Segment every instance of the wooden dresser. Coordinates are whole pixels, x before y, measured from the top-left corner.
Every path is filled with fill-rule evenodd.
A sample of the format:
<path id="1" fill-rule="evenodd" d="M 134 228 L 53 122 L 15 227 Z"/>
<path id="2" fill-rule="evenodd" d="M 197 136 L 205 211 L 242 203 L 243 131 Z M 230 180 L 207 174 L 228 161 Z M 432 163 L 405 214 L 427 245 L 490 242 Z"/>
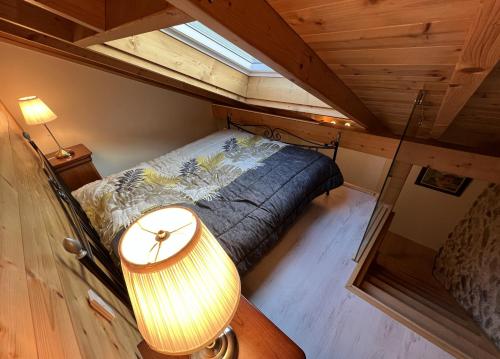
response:
<path id="1" fill-rule="evenodd" d="M 92 162 L 92 153 L 83 143 L 66 148 L 75 152 L 72 157 L 68 158 L 59 159 L 55 157 L 55 152 L 47 154 L 46 155 L 54 171 L 66 185 L 70 191 L 72 191 L 88 183 L 98 180 L 102 178 Z"/>

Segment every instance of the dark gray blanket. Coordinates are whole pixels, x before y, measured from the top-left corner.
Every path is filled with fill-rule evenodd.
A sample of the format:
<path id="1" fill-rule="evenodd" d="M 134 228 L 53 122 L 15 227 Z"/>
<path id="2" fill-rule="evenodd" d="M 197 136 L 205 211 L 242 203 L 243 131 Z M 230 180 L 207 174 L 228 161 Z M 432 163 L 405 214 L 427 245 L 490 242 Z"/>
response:
<path id="1" fill-rule="evenodd" d="M 343 177 L 338 167 L 332 159 L 320 153 L 294 146 L 286 146 L 263 161 L 261 166 L 248 171 L 220 190 L 216 199 L 199 201 L 194 204 L 181 204 L 193 209 L 218 240 L 236 265 L 242 275 L 253 267 L 278 241 L 281 233 L 290 226 L 303 209 L 316 197 L 343 184 Z M 123 231 L 119 231 L 112 243 L 116 254 L 118 241 Z"/>
<path id="2" fill-rule="evenodd" d="M 287 228 L 310 201 L 326 191 L 342 185 L 343 179 L 341 172 L 332 159 L 320 153 L 293 146 L 287 146 L 263 161 L 263 166 L 248 171 L 220 191 L 217 199 L 209 201 L 201 201 L 189 206 L 196 211 L 202 220 L 216 237 L 237 266 L 242 275 L 259 261 L 264 254 L 278 241 L 280 233 Z"/>

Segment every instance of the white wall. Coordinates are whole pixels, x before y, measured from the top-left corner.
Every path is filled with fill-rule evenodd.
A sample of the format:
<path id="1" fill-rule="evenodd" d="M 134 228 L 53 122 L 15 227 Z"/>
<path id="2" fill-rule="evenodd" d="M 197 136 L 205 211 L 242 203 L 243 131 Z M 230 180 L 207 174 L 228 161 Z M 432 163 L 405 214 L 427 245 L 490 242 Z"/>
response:
<path id="1" fill-rule="evenodd" d="M 396 204 L 394 208 L 395 215 L 391 224 L 390 231 L 400 235 L 425 246 L 436 250 L 440 248 L 457 223 L 463 218 L 475 200 L 489 183 L 474 179 L 459 198 L 457 197 L 414 184 L 421 169 L 419 166 L 413 166 Z"/>
<path id="2" fill-rule="evenodd" d="M 339 148 L 337 158 L 337 163 L 343 174 L 345 181 L 356 186 L 366 189 L 373 192 L 379 193 L 382 187 L 390 167 L 391 160 L 381 157 L 343 148 Z"/>
<path id="3" fill-rule="evenodd" d="M 152 159 L 171 150 L 200 138 L 216 130 L 216 125 L 211 113 L 211 103 L 205 101 L 115 75 L 9 44 L 0 42 L 0 99 L 21 125 L 25 128 L 44 151 L 48 152 L 57 149 L 43 126 L 27 126 L 24 122 L 17 103 L 19 96 L 38 95 L 60 117 L 48 124 L 63 146 L 67 146 L 83 143 L 93 151 L 95 165 L 104 176 L 133 166 L 142 161 Z"/>

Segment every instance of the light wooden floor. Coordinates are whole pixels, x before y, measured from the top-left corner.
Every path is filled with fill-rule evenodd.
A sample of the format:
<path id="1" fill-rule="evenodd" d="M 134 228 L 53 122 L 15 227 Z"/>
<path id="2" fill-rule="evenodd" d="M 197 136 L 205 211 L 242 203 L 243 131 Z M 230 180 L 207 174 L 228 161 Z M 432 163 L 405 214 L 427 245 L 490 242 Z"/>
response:
<path id="1" fill-rule="evenodd" d="M 331 192 L 329 197 L 323 196 L 316 199 L 274 250 L 259 263 L 257 267 L 243 278 L 243 292 L 252 302 L 302 348 L 309 359 L 352 359 L 378 358 L 382 359 L 451 358 L 447 353 L 384 314 L 345 289 L 345 285 L 355 265 L 351 259 L 360 241 L 374 203 L 374 198 L 364 193 L 346 187 L 342 187 Z"/>

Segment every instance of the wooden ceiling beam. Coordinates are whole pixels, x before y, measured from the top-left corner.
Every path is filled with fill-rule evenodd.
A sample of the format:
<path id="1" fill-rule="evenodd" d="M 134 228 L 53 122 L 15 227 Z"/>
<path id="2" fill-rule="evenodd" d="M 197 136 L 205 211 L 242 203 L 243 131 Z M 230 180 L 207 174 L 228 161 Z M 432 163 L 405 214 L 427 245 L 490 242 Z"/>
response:
<path id="1" fill-rule="evenodd" d="M 144 33 L 185 23 L 193 21 L 189 16 L 163 0 L 132 1 L 128 2 L 121 0 L 106 0 L 106 31 L 93 34 L 83 34 L 80 38 L 76 39 L 75 43 L 80 46 L 89 46 Z"/>
<path id="2" fill-rule="evenodd" d="M 445 94 L 440 106 L 431 134 L 432 138 L 437 138 L 441 137 L 465 105 L 498 62 L 500 58 L 500 1 L 496 0 L 482 0 L 477 14 L 469 29 L 462 54 L 456 66 Z"/>
<path id="3" fill-rule="evenodd" d="M 307 121 L 294 118 L 274 115 L 267 113 L 248 110 L 220 105 L 212 105 L 213 116 L 220 121 L 225 121 L 229 113 L 234 122 L 243 125 L 264 125 L 287 130 L 306 139 L 327 143 L 333 140 L 339 132 L 342 134 L 339 147 L 395 160 L 401 163 L 433 168 L 441 171 L 492 182 L 500 183 L 500 157 L 492 155 L 472 152 L 467 149 L 433 140 L 429 141 L 412 139 L 402 141 L 398 151 L 400 139 L 396 137 L 390 137 L 371 134 L 363 131 L 348 129 L 312 121 Z"/>
<path id="4" fill-rule="evenodd" d="M 264 0 L 254 0 L 250 1 L 240 0 L 169 0 L 171 4 L 190 16 L 200 21 L 233 43 L 242 48 L 321 100 L 348 116 L 364 127 L 374 132 L 387 132 L 386 128 L 368 109 L 363 103 L 335 74 L 270 5 Z"/>
<path id="5" fill-rule="evenodd" d="M 0 0 L 0 19 L 3 19 L 12 23 L 19 24 L 27 28 L 32 29 L 47 35 L 52 36 L 68 41 L 72 41 L 73 39 L 75 28 L 75 24 L 71 21 L 39 8 L 21 0 Z"/>
<path id="6" fill-rule="evenodd" d="M 214 117 L 219 120 L 225 121 L 229 113 L 234 122 L 245 125 L 265 125 L 289 131 L 305 139 L 317 141 L 323 143 L 329 143 L 334 140 L 339 132 L 342 134 L 340 145 L 345 148 L 378 156 L 388 158 L 393 158 L 398 146 L 398 139 L 394 137 L 390 137 L 380 136 L 368 133 L 362 130 L 348 129 L 343 126 L 336 126 L 309 120 L 305 120 L 266 113 L 214 104 L 212 110 Z"/>
<path id="7" fill-rule="evenodd" d="M 415 141 L 405 140 L 401 144 L 397 157 L 398 162 L 399 161 L 424 167 L 428 167 L 457 175 L 496 183 L 500 183 L 500 157 L 465 151 L 461 149 L 451 148 L 442 143 L 428 143 L 424 141 L 420 142 Z"/>
<path id="8" fill-rule="evenodd" d="M 79 0 L 25 0 L 28 2 L 67 19 L 96 31 L 104 31 L 106 23 L 105 14 L 105 6 L 106 0 L 87 0 L 83 1 Z"/>

